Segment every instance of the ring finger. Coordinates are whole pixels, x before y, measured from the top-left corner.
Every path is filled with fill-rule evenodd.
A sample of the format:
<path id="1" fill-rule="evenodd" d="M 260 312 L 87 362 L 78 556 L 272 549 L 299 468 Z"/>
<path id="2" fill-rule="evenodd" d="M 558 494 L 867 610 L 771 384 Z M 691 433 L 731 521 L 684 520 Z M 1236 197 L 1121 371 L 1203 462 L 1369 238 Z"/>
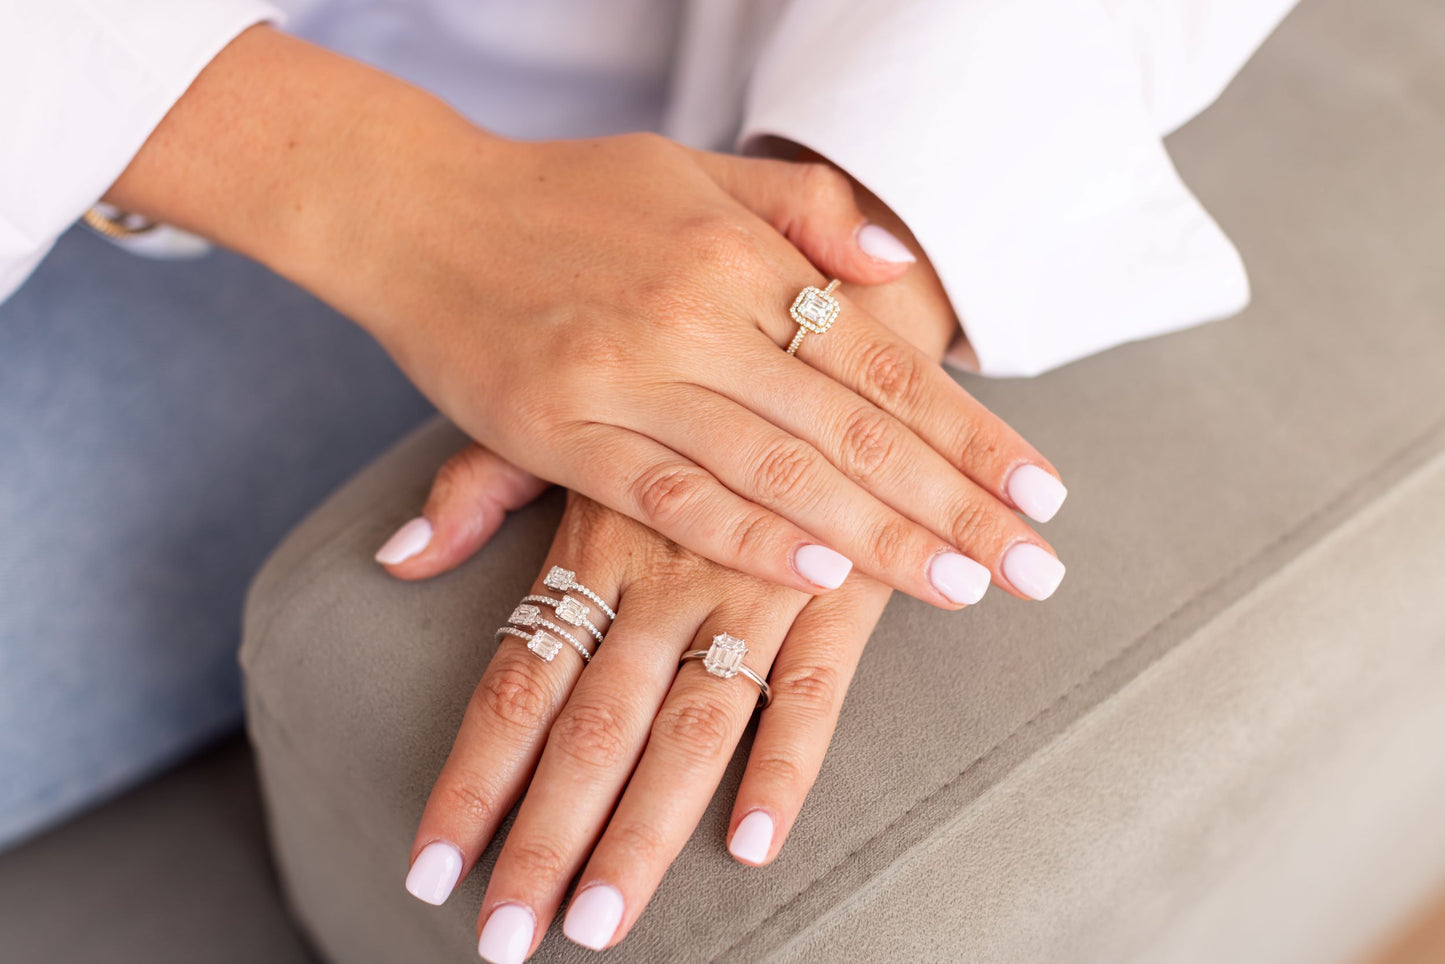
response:
<path id="1" fill-rule="evenodd" d="M 645 750 L 612 817 L 593 850 L 564 919 L 564 934 L 576 943 L 599 951 L 621 940 L 641 914 L 667 870 L 697 826 L 759 701 L 758 687 L 743 674 L 724 679 L 710 674 L 699 659 L 682 664 L 650 729 Z M 798 606 L 772 606 L 768 612 L 725 603 L 702 625 L 692 648 L 706 651 L 717 634 L 728 634 L 748 641 L 742 664 L 765 678 L 783 638 L 806 599 L 797 596 Z"/>

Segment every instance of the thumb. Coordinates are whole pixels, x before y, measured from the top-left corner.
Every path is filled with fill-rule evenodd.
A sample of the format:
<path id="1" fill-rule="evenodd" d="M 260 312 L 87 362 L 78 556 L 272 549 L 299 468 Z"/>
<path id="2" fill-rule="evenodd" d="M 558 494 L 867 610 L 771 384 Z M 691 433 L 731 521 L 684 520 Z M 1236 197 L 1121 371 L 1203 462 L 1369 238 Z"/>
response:
<path id="1" fill-rule="evenodd" d="M 859 208 L 852 180 L 841 170 L 826 162 L 801 162 L 753 158 L 698 152 L 699 163 L 722 188 L 784 236 L 822 272 L 845 282 L 869 285 L 897 280 L 918 257 L 910 247 L 883 226 L 870 222 Z"/>
<path id="2" fill-rule="evenodd" d="M 401 526 L 373 557 L 393 576 L 406 580 L 426 579 L 455 568 L 476 553 L 496 533 L 507 513 L 531 503 L 548 487 L 548 483 L 520 469 L 489 450 L 473 443 L 455 454 L 438 469 L 422 514 Z"/>

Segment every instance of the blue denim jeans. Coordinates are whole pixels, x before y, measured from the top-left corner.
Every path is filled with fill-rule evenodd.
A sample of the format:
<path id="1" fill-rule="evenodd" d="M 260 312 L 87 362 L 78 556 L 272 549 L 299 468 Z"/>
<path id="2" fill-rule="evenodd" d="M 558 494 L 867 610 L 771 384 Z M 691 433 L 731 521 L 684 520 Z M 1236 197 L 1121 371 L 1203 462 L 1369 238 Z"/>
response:
<path id="1" fill-rule="evenodd" d="M 0 308 L 0 848 L 139 780 L 237 725 L 241 713 L 235 656 L 242 598 L 250 574 L 301 515 L 430 410 L 375 344 L 339 315 L 257 265 L 223 251 L 192 262 L 145 262 L 79 230 L 70 233 L 20 291 Z"/>

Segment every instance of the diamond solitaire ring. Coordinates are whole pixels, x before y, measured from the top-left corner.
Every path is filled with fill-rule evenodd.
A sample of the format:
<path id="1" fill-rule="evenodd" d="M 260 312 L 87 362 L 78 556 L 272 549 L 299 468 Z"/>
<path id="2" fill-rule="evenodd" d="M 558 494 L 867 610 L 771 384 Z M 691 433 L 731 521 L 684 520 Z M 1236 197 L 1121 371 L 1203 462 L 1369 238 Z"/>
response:
<path id="1" fill-rule="evenodd" d="M 823 334 L 833 325 L 841 309 L 841 304 L 832 294 L 841 283 L 834 278 L 823 290 L 810 285 L 801 291 L 790 308 L 790 315 L 800 327 L 786 351 L 790 355 L 794 355 L 808 333 Z"/>
<path id="2" fill-rule="evenodd" d="M 578 639 L 561 626 L 543 616 L 540 608 L 533 604 L 523 603 L 516 606 L 508 622 L 534 630 L 532 636 L 518 636 L 527 639 L 529 649 L 549 663 L 564 642 L 570 645 L 582 656 L 584 663 L 590 661 L 591 653 Z M 518 635 L 517 631 L 506 633 L 510 626 L 498 630 L 498 635 Z"/>
<path id="3" fill-rule="evenodd" d="M 616 619 L 616 614 L 599 595 L 577 582 L 574 571 L 565 569 L 559 566 L 553 566 L 544 578 L 544 585 L 548 588 L 564 593 L 575 591 L 590 600 L 610 619 Z"/>
<path id="4" fill-rule="evenodd" d="M 544 604 L 553 608 L 558 619 L 572 626 L 584 629 L 600 644 L 604 641 L 604 635 L 590 620 L 587 605 L 580 599 L 566 594 L 560 599 L 544 595 L 529 595 L 523 598 L 522 603 Z"/>
<path id="5" fill-rule="evenodd" d="M 714 636 L 710 647 L 706 650 L 695 650 L 684 653 L 680 658 L 680 665 L 690 660 L 702 660 L 704 667 L 709 674 L 722 679 L 729 679 L 740 674 L 759 687 L 761 704 L 766 707 L 771 701 L 771 690 L 766 680 L 743 663 L 748 650 L 745 640 L 723 633 Z"/>

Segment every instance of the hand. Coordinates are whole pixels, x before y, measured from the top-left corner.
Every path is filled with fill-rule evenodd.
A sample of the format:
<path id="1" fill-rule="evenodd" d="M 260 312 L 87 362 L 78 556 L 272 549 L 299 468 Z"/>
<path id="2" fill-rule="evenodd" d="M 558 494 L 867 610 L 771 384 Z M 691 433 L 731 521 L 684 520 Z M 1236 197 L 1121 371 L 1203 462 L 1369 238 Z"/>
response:
<path id="1" fill-rule="evenodd" d="M 555 565 L 576 570 L 577 579 L 617 609 L 611 627 L 596 604 L 587 608 L 607 641 L 597 647 L 584 630 L 567 626 L 545 603 L 542 614 L 596 653 L 588 664 L 568 645 L 545 663 L 520 640 L 504 636 L 469 705 L 450 755 L 434 786 L 414 840 L 407 888 L 423 900 L 440 904 L 475 862 L 517 800 L 523 800 L 492 872 L 479 915 L 480 952 L 490 962 L 518 962 L 535 950 L 575 876 L 579 883 L 563 926 L 568 938 L 596 950 L 619 942 L 638 919 L 670 864 L 694 831 L 758 702 L 758 687 L 741 675 L 726 680 L 709 675 L 698 661 L 677 665 L 684 650 L 707 649 L 714 634 L 727 633 L 747 641 L 746 667 L 770 678 L 774 701 L 764 709 L 729 826 L 729 850 L 743 864 L 766 864 L 777 856 L 821 765 L 852 671 L 889 595 L 885 586 L 856 574 L 834 593 L 814 598 L 722 568 L 674 546 L 628 518 L 573 494 L 542 572 Z M 559 598 L 539 577 L 530 592 Z"/>
<path id="2" fill-rule="evenodd" d="M 862 221 L 843 177 L 823 166 L 728 158 L 690 151 L 650 135 L 525 145 L 493 138 L 411 87 L 266 28 L 248 30 L 207 68 L 107 196 L 113 202 L 254 253 L 371 329 L 416 382 L 462 429 L 526 471 L 592 496 L 714 561 L 811 594 L 839 585 L 852 565 L 934 605 L 951 608 L 977 600 L 991 579 L 1022 595 L 1046 596 L 1063 572 L 1044 543 L 1014 512 L 1018 478 L 1055 478 L 1049 463 L 920 353 L 845 294 L 842 318 L 830 333 L 805 339 L 797 358 L 778 351 L 795 332 L 785 310 L 801 287 L 825 280 L 797 247 L 751 211 L 764 208 L 820 267 L 846 278 L 883 281 L 902 270 L 863 258 L 853 240 Z M 1006 552 L 1048 575 L 1021 581 Z"/>

